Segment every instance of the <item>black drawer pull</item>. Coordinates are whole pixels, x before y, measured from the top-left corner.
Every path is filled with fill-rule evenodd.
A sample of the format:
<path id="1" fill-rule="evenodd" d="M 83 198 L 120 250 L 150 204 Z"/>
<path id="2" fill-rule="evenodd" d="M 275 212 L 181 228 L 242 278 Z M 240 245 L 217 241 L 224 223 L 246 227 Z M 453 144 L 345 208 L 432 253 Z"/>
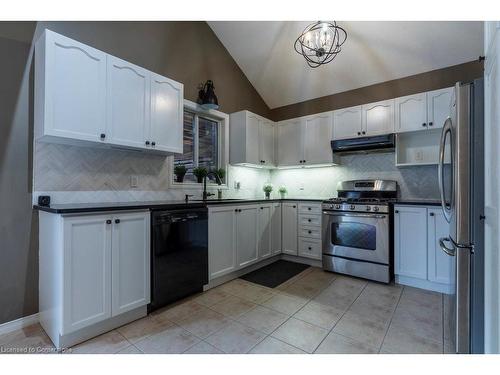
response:
<path id="1" fill-rule="evenodd" d="M 120 223 L 120 219 L 115 219 L 115 223 L 118 224 Z"/>
<path id="2" fill-rule="evenodd" d="M 309 245 L 308 250 L 312 250 L 312 246 L 311 248 Z"/>
<path id="3" fill-rule="evenodd" d="M 313 232 L 310 230 L 308 230 L 308 233 L 311 234 Z"/>
<path id="4" fill-rule="evenodd" d="M 145 144 L 148 145 L 150 144 L 150 141 L 146 141 Z"/>
<path id="5" fill-rule="evenodd" d="M 433 216 L 434 216 L 434 213 L 432 212 L 428 215 Z"/>
<path id="6" fill-rule="evenodd" d="M 308 219 L 308 222 L 311 222 L 311 219 Z"/>
<path id="7" fill-rule="evenodd" d="M 106 219 L 106 224 L 108 224 L 108 225 L 112 223 L 112 220 L 108 219 L 107 221 Z"/>
<path id="8" fill-rule="evenodd" d="M 433 122 L 429 122 L 428 124 L 429 126 L 433 126 Z"/>
<path id="9" fill-rule="evenodd" d="M 423 123 L 422 126 L 424 127 L 428 124 L 425 123 Z"/>
<path id="10" fill-rule="evenodd" d="M 103 133 L 101 133 L 100 136 L 101 139 L 104 139 L 106 135 Z"/>

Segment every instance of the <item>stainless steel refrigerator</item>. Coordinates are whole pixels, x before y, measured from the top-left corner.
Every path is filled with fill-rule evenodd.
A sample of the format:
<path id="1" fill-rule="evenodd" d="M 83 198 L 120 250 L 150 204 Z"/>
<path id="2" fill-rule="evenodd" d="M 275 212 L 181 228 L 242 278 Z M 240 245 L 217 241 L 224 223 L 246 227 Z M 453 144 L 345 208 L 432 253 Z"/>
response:
<path id="1" fill-rule="evenodd" d="M 442 207 L 446 219 L 450 224 L 449 237 L 440 239 L 440 246 L 445 253 L 452 257 L 452 278 L 455 282 L 452 294 L 445 296 L 445 325 L 449 324 L 448 331 L 448 347 L 457 353 L 484 353 L 484 176 L 484 101 L 483 80 L 479 79 L 472 82 L 456 84 L 451 104 L 451 116 L 445 121 L 441 136 L 438 171 Z M 448 155 L 450 163 L 445 165 L 446 155 Z"/>

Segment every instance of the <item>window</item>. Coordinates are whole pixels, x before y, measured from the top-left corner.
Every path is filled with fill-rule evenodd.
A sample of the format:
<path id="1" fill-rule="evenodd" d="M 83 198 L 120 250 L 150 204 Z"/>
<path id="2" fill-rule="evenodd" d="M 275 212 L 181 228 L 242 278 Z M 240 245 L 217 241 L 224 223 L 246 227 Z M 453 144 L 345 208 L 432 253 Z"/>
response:
<path id="1" fill-rule="evenodd" d="M 208 171 L 217 169 L 222 167 L 220 157 L 220 121 L 208 117 L 185 109 L 184 114 L 183 147 L 183 154 L 174 156 L 174 166 L 178 166 L 182 165 L 186 167 L 187 171 L 183 181 L 185 183 L 191 183 L 196 182 L 196 178 L 193 174 L 193 169 L 197 167 L 205 167 Z"/>

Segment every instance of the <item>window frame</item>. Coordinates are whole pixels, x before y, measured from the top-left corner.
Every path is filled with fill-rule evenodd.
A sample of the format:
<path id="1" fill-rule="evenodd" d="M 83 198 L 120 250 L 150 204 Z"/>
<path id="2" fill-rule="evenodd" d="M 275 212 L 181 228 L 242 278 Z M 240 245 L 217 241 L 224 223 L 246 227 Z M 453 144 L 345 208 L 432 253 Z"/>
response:
<path id="1" fill-rule="evenodd" d="M 211 188 L 217 188 L 225 190 L 229 189 L 228 181 L 229 177 L 229 115 L 225 113 L 215 110 L 202 108 L 199 104 L 185 99 L 184 102 L 184 110 L 195 114 L 194 137 L 195 141 L 194 143 L 193 158 L 197 161 L 199 153 L 198 146 L 198 118 L 202 117 L 212 121 L 216 121 L 219 125 L 218 134 L 218 152 L 219 168 L 224 168 L 226 172 L 223 184 L 218 185 L 207 178 L 207 185 Z M 169 188 L 192 189 L 202 189 L 202 184 L 195 182 L 184 182 L 180 183 L 175 181 L 174 166 L 174 160 L 175 156 L 169 156 L 169 171 L 168 176 Z"/>

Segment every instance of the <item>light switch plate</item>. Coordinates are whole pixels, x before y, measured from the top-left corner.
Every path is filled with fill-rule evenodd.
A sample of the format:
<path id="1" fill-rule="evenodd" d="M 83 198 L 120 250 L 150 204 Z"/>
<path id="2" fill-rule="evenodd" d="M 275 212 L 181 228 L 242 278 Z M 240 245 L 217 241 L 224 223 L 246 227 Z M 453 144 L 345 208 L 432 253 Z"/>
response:
<path id="1" fill-rule="evenodd" d="M 423 161 L 423 151 L 421 150 L 416 150 L 415 155 L 415 161 L 419 162 Z"/>
<path id="2" fill-rule="evenodd" d="M 133 188 L 137 188 L 138 186 L 138 181 L 139 179 L 137 175 L 132 175 L 130 178 L 130 187 Z"/>

